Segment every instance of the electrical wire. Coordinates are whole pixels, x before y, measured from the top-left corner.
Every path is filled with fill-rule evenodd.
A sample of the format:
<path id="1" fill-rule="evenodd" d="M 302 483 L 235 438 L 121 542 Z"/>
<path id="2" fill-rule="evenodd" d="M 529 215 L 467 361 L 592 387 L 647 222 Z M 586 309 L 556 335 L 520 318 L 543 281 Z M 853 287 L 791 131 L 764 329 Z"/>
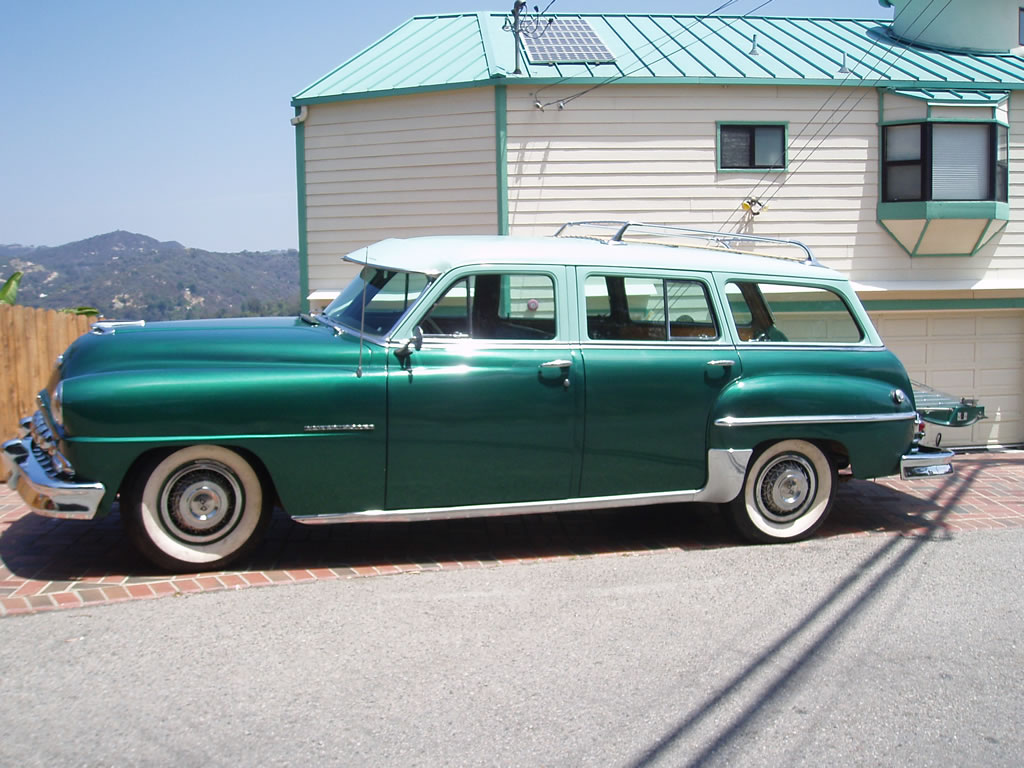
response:
<path id="1" fill-rule="evenodd" d="M 741 1 L 739 0 L 728 0 L 701 17 L 695 17 L 690 25 L 685 27 L 675 34 L 669 33 L 653 40 L 649 40 L 643 45 L 631 51 L 640 60 L 640 54 L 648 49 L 657 50 L 659 45 L 666 41 L 675 41 L 676 37 L 690 30 L 700 22 L 715 15 L 726 8 Z M 564 76 L 552 83 L 545 85 L 538 89 L 532 94 L 535 98 L 544 91 L 557 86 L 578 76 L 574 74 Z M 616 78 L 628 76 L 627 74 L 619 74 Z M 633 71 L 638 71 L 646 66 L 646 64 Z M 558 102 L 550 102 L 547 106 Z"/>
<path id="2" fill-rule="evenodd" d="M 667 53 L 649 62 L 644 62 L 633 70 L 614 76 L 568 97 L 541 104 L 541 109 L 557 104 L 563 107 L 567 104 L 598 89 L 628 77 L 658 62 L 666 59 L 688 49 L 692 45 L 700 42 L 714 35 L 718 35 L 725 29 L 731 28 L 736 22 L 763 8 L 775 0 L 765 0 L 762 3 L 741 16 L 734 17 L 720 28 L 712 31 L 686 44 L 681 44 L 678 50 Z M 680 35 L 689 30 L 709 16 L 696 19 L 692 26 L 680 31 Z M 723 8 L 738 0 L 730 0 Z M 674 36 L 670 38 L 673 42 L 677 42 Z"/>
<path id="3" fill-rule="evenodd" d="M 803 159 L 787 172 L 785 176 L 777 184 L 768 199 L 760 202 L 762 209 L 770 203 L 793 176 L 810 158 L 867 96 L 869 92 L 863 92 L 846 110 L 838 120 L 834 118 L 857 91 L 851 90 L 839 105 L 832 110 L 828 117 L 822 121 L 817 129 L 797 154 L 804 154 Z M 947 0 L 942 7 L 911 41 L 904 43 L 898 55 L 869 83 L 866 76 L 850 87 L 859 89 L 864 87 L 875 88 L 906 54 L 912 45 L 917 42 L 920 38 L 950 4 L 953 0 Z M 843 80 L 825 100 L 805 126 L 805 129 L 813 124 L 814 120 L 841 87 L 845 87 L 846 79 Z M 751 199 L 771 172 L 766 172 L 745 197 L 745 201 Z M 931 0 L 908 25 L 909 30 L 938 0 Z M 742 203 L 730 215 L 719 231 L 724 231 L 738 211 L 742 211 Z M 872 45 L 855 65 L 854 69 L 863 63 L 878 41 L 874 41 Z M 827 125 L 832 125 L 825 135 L 821 137 L 813 147 L 810 146 Z M 770 189 L 775 182 L 770 182 L 766 188 Z M 886 50 L 890 51 L 894 48 L 890 45 Z M 893 22 L 899 17 L 898 13 Z"/>

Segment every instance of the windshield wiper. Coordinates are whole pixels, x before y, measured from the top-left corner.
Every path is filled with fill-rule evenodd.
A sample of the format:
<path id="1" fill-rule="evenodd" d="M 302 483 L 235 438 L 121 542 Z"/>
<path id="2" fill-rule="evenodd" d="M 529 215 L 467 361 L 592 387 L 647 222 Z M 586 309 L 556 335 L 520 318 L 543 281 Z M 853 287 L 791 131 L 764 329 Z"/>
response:
<path id="1" fill-rule="evenodd" d="M 336 335 L 341 335 L 346 333 L 346 329 L 340 324 L 324 313 L 313 314 L 307 313 L 300 313 L 299 318 L 312 325 L 318 325 L 323 324 L 327 325 L 333 329 Z"/>

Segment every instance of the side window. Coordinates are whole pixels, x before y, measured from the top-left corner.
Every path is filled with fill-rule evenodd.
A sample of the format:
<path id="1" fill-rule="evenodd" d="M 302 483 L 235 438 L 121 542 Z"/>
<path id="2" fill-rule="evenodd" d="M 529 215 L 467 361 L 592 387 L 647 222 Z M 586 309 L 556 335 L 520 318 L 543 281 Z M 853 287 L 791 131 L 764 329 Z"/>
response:
<path id="1" fill-rule="evenodd" d="M 743 124 L 737 125 L 719 124 L 719 167 L 724 170 L 768 169 L 783 170 L 786 165 L 786 126 L 782 124 L 774 125 L 757 125 Z"/>
<path id="2" fill-rule="evenodd" d="M 554 282 L 549 275 L 488 273 L 468 276 L 455 281 L 419 322 L 425 335 L 486 339 L 529 340 L 543 340 L 554 339 L 556 334 L 555 299 Z"/>
<path id="3" fill-rule="evenodd" d="M 599 340 L 635 340 L 658 341 L 681 340 L 713 340 L 719 337 L 718 326 L 711 308 L 706 287 L 700 281 L 654 277 L 637 277 L 590 275 L 585 282 L 588 338 Z"/>
<path id="4" fill-rule="evenodd" d="M 727 286 L 726 291 L 729 307 L 742 342 L 841 343 L 858 343 L 864 338 L 863 332 L 842 297 L 830 289 L 743 281 L 732 281 Z"/>

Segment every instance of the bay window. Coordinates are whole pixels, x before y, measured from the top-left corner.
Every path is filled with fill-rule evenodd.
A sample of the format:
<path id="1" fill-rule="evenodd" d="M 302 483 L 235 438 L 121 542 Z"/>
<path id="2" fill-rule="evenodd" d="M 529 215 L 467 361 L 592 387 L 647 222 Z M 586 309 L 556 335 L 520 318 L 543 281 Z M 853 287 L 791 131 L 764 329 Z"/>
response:
<path id="1" fill-rule="evenodd" d="M 983 122 L 924 122 L 883 126 L 882 139 L 883 172 L 882 187 L 883 202 L 922 201 L 987 201 L 1006 202 L 1008 191 L 1007 156 L 1007 128 L 1002 124 Z"/>

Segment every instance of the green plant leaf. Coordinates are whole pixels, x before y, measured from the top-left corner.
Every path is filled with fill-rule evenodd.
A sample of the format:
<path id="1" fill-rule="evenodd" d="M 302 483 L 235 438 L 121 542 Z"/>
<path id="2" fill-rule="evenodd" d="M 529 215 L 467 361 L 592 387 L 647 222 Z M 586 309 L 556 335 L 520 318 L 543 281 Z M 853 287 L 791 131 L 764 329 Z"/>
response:
<path id="1" fill-rule="evenodd" d="M 0 303 L 14 305 L 16 301 L 18 287 L 23 276 L 23 272 L 17 271 L 8 278 L 0 289 Z"/>

